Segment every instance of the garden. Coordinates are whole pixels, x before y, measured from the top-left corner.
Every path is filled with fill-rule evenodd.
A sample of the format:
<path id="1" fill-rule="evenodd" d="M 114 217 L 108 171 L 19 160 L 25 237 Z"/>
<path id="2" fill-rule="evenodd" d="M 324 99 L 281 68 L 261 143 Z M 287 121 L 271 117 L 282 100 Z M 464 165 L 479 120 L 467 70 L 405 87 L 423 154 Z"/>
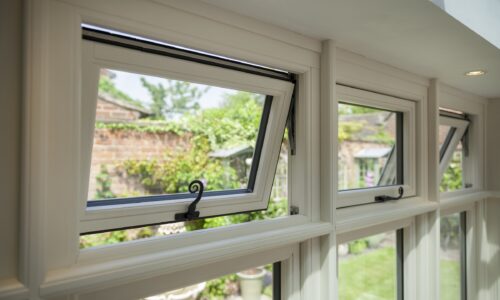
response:
<path id="1" fill-rule="evenodd" d="M 144 107 L 152 113 L 135 123 L 111 122 L 96 122 L 96 129 L 125 132 L 171 133 L 189 141 L 189 147 L 166 149 L 161 157 L 153 159 L 130 159 L 113 164 L 101 164 L 94 177 L 95 185 L 94 199 L 104 199 L 135 196 L 139 194 L 164 194 L 186 192 L 189 182 L 194 179 L 202 179 L 210 190 L 242 188 L 248 182 L 248 172 L 241 169 L 248 161 L 227 163 L 209 156 L 215 151 L 242 145 L 254 147 L 262 112 L 264 96 L 240 91 L 222 94 L 218 104 L 204 108 L 200 103 L 210 92 L 210 87 L 202 86 L 181 81 L 167 80 L 161 83 L 153 83 L 142 77 L 138 76 L 143 88 L 148 94 L 148 101 L 140 101 L 114 85 L 111 75 L 101 76 L 99 91 L 134 105 Z M 396 292 L 395 278 L 396 266 L 394 235 L 380 235 L 350 242 L 339 247 L 339 300 L 364 299 L 394 299 Z M 283 141 L 278 170 L 283 169 L 277 176 L 267 211 L 245 213 L 178 223 L 120 230 L 82 236 L 80 240 L 80 247 L 85 248 L 106 245 L 144 238 L 174 234 L 284 216 L 288 214 L 287 187 L 287 137 L 285 133 Z M 272 299 L 272 264 L 224 276 L 182 289 L 149 297 L 148 300 L 186 299 L 207 300 L 237 299 L 248 300 Z M 454 260 L 443 260 L 441 264 L 442 287 L 451 289 L 444 299 L 456 299 L 454 292 L 458 274 L 458 263 Z M 461 166 L 457 155 L 445 175 L 442 185 L 442 190 L 450 190 L 461 184 Z M 113 183 L 117 174 L 133 181 L 138 191 L 126 194 L 117 192 Z M 351 122 L 339 127 L 339 137 L 345 141 L 362 129 L 362 124 Z M 449 237 L 447 247 L 453 244 L 457 237 L 451 235 L 459 224 L 451 223 L 442 228 Z M 257 278 L 257 283 L 250 284 L 259 294 L 251 296 L 244 289 L 247 278 Z M 387 133 L 377 130 L 378 137 L 389 139 Z M 373 113 L 370 109 L 356 113 Z"/>

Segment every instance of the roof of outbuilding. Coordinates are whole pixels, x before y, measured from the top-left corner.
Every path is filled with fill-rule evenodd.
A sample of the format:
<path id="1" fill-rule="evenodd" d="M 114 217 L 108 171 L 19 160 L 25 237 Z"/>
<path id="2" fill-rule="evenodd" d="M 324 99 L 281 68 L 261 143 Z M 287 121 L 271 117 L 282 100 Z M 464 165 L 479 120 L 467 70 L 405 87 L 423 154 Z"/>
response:
<path id="1" fill-rule="evenodd" d="M 110 94 L 99 92 L 98 97 L 98 99 L 104 101 L 117 105 L 126 109 L 133 110 L 139 112 L 144 115 L 149 116 L 147 115 L 152 115 L 151 111 L 143 107 L 138 106 L 120 99 L 118 99 L 110 95 Z"/>

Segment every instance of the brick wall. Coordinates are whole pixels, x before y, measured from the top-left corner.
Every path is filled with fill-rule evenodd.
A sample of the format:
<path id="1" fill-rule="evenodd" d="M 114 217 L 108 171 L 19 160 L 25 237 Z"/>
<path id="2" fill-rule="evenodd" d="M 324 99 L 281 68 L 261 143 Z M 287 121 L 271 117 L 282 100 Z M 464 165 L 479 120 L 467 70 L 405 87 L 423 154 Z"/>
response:
<path id="1" fill-rule="evenodd" d="M 96 116 L 96 121 L 133 121 L 138 119 L 141 117 L 141 113 L 138 111 L 117 105 L 113 103 L 99 99 L 98 99 L 97 103 Z"/>
<path id="2" fill-rule="evenodd" d="M 93 199 L 96 191 L 96 182 L 95 177 L 100 171 L 101 165 L 106 165 L 112 179 L 112 191 L 116 194 L 128 194 L 134 192 L 140 191 L 144 192 L 141 185 L 135 180 L 127 177 L 114 167 L 128 160 L 145 160 L 152 159 L 161 160 L 166 149 L 173 149 L 179 147 L 183 149 L 188 149 L 190 145 L 188 136 L 182 137 L 174 133 L 169 132 L 163 133 L 153 133 L 130 130 L 113 130 L 105 128 L 97 128 L 94 133 L 94 143 L 92 155 L 91 168 L 89 187 L 88 193 L 89 199 Z"/>

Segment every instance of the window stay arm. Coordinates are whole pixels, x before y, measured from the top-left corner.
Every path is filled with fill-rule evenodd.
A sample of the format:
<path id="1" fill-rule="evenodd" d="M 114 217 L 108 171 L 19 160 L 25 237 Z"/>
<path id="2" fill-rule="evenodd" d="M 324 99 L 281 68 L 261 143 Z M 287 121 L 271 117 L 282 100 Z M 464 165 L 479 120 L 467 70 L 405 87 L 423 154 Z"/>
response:
<path id="1" fill-rule="evenodd" d="M 188 207 L 188 211 L 185 213 L 179 213 L 175 214 L 175 221 L 183 221 L 192 220 L 198 218 L 200 214 L 200 212 L 196 210 L 196 206 L 201 199 L 203 194 L 204 188 L 204 187 L 203 183 L 199 180 L 193 180 L 189 185 L 189 191 L 190 193 L 194 193 L 198 192 L 198 194 L 196 198 Z"/>
<path id="2" fill-rule="evenodd" d="M 296 151 L 296 127 L 295 122 L 296 122 L 295 118 L 296 118 L 295 114 L 296 106 L 296 91 L 297 89 L 295 84 L 293 91 L 291 99 L 290 106 L 287 119 L 286 126 L 288 130 L 288 137 L 290 149 L 290 153 L 292 156 L 295 155 Z"/>
<path id="3" fill-rule="evenodd" d="M 386 195 L 376 196 L 375 199 L 376 202 L 383 202 L 391 200 L 398 200 L 402 199 L 404 192 L 404 191 L 403 187 L 399 187 L 398 191 L 399 193 L 398 197 L 394 197 Z"/>

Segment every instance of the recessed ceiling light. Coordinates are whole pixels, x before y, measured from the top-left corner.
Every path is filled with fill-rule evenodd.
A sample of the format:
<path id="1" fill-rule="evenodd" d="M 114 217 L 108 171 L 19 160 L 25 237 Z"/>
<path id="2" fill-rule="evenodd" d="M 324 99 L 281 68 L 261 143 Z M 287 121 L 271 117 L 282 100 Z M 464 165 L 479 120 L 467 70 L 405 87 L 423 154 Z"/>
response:
<path id="1" fill-rule="evenodd" d="M 473 71 L 469 71 L 464 74 L 467 76 L 480 76 L 486 74 L 486 71 L 482 70 L 471 70 Z"/>

